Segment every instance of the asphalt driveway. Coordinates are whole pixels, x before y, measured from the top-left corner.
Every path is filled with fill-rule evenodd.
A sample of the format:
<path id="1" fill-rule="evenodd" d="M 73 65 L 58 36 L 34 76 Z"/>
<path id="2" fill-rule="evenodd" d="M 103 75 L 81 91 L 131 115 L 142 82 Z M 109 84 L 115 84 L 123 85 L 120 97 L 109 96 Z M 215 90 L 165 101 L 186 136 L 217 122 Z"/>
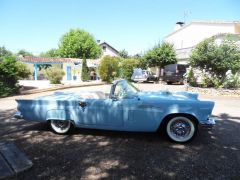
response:
<path id="1" fill-rule="evenodd" d="M 15 97 L 0 99 L 0 141 L 12 141 L 31 159 L 34 164 L 30 170 L 26 171 L 10 179 L 31 179 L 35 178 L 48 179 L 146 179 L 240 179 L 240 139 L 239 135 L 240 125 L 240 98 L 211 96 L 204 95 L 200 97 L 214 100 L 216 104 L 213 114 L 218 119 L 216 127 L 212 131 L 200 130 L 196 138 L 192 142 L 182 145 L 169 142 L 166 138 L 159 134 L 155 133 L 133 133 L 93 130 L 81 129 L 77 129 L 73 134 L 64 136 L 54 134 L 50 131 L 46 124 L 16 120 L 12 116 L 15 111 L 16 105 L 14 101 Z M 109 86 L 102 86 L 98 87 L 89 87 L 83 89 L 85 90 L 107 90 Z M 25 98 L 30 98 L 50 93 L 49 92 L 40 94 L 23 96 Z M 149 88 L 153 90 L 157 86 L 153 84 L 147 84 L 145 89 Z M 76 91 L 84 88 L 64 90 L 65 91 Z"/>

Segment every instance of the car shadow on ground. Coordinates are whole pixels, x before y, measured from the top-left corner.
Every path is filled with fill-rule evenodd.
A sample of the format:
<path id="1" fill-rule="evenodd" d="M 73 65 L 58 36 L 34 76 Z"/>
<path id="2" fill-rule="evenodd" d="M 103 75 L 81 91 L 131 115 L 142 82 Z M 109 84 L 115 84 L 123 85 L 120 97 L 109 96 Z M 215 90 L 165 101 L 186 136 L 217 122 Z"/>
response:
<path id="1" fill-rule="evenodd" d="M 165 138 L 156 133 L 132 133 L 83 129 L 76 129 L 71 135 L 58 135 L 51 132 L 46 124 L 33 122 L 28 122 L 21 120 L 16 120 L 12 117 L 14 110 L 0 111 L 0 131 L 1 141 L 12 141 L 33 161 L 34 165 L 31 169 L 16 176 L 10 179 L 32 179 L 32 177 L 50 179 L 77 179 L 81 178 L 90 179 L 118 179 L 122 178 L 129 179 L 160 179 L 158 178 L 171 179 L 181 178 L 188 179 L 196 178 L 213 179 L 231 179 L 240 177 L 239 167 L 240 165 L 240 140 L 239 135 L 240 121 L 240 117 L 232 117 L 227 114 L 222 114 L 217 117 L 217 125 L 213 130 L 209 131 L 201 129 L 196 137 L 192 142 L 184 144 L 178 144 L 170 142 Z"/>

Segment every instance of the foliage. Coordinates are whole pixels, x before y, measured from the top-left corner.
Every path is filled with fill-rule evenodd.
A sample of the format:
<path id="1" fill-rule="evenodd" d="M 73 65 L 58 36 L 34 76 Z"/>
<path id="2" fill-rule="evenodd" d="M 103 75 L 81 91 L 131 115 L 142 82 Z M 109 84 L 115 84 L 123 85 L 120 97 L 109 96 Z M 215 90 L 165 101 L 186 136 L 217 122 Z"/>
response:
<path id="1" fill-rule="evenodd" d="M 0 46 L 0 62 L 3 58 L 3 57 L 7 56 L 11 56 L 13 54 L 11 52 L 7 50 L 3 45 L 1 48 Z"/>
<path id="2" fill-rule="evenodd" d="M 196 46 L 192 52 L 192 54 L 190 57 L 190 65 L 194 67 L 199 67 L 197 68 L 203 69 L 207 72 L 211 74 L 215 77 L 222 79 L 224 79 L 228 70 L 232 70 L 235 74 L 240 68 L 240 49 L 232 39 L 226 38 L 220 43 L 222 44 L 217 44 L 215 37 L 213 37 L 205 40 L 200 43 Z"/>
<path id="3" fill-rule="evenodd" d="M 60 57 L 59 50 L 57 49 L 53 49 L 55 48 L 51 49 L 45 52 L 42 52 L 40 55 L 40 57 L 49 57 L 47 58 L 54 57 Z"/>
<path id="4" fill-rule="evenodd" d="M 32 53 L 27 51 L 23 49 L 21 50 L 19 50 L 17 54 L 19 57 L 19 55 L 26 56 L 33 56 L 33 54 Z"/>
<path id="5" fill-rule="evenodd" d="M 60 41 L 59 48 L 59 52 L 61 56 L 61 57 L 76 58 L 82 58 L 84 57 L 88 59 L 93 59 L 98 58 L 101 54 L 101 49 L 96 42 L 93 36 L 87 32 L 83 30 L 79 29 L 71 29 L 70 31 L 63 35 Z"/>
<path id="6" fill-rule="evenodd" d="M 193 69 L 191 68 L 186 77 L 187 78 L 187 82 L 192 86 L 197 86 L 197 81 L 195 75 L 194 77 Z"/>
<path id="7" fill-rule="evenodd" d="M 164 43 L 156 45 L 153 49 L 149 50 L 144 56 L 145 64 L 149 67 L 156 67 L 156 66 L 160 67 L 164 67 L 164 66 L 169 64 L 173 64 L 177 62 L 176 55 L 176 53 L 172 44 L 171 44 L 164 42 Z"/>
<path id="8" fill-rule="evenodd" d="M 215 85 L 215 83 L 217 83 L 215 79 L 212 77 L 206 74 L 203 74 L 202 83 L 202 87 L 206 88 L 209 87 L 214 87 Z"/>
<path id="9" fill-rule="evenodd" d="M 232 74 L 228 77 L 226 77 L 225 82 L 224 80 L 223 87 L 226 88 L 240 88 L 240 73 L 238 72 L 234 74 Z"/>
<path id="10" fill-rule="evenodd" d="M 82 81 L 87 81 L 90 79 L 89 75 L 90 77 L 89 73 L 89 70 L 87 66 L 87 62 L 85 57 L 84 56 L 82 63 L 82 68 L 81 77 Z"/>
<path id="11" fill-rule="evenodd" d="M 119 52 L 119 56 L 123 58 L 129 58 L 128 52 L 124 49 L 120 51 Z"/>
<path id="12" fill-rule="evenodd" d="M 51 84 L 60 84 L 62 79 L 65 74 L 63 70 L 61 68 L 54 66 L 52 67 L 51 67 L 47 69 L 46 70 L 46 74 L 48 78 L 49 79 Z"/>
<path id="13" fill-rule="evenodd" d="M 100 65 L 99 66 L 99 73 L 100 77 L 103 81 L 110 82 L 114 80 L 114 78 L 118 77 L 119 73 L 119 64 L 120 58 L 108 56 L 105 56 L 101 61 Z"/>
<path id="14" fill-rule="evenodd" d="M 130 80 L 133 73 L 134 68 L 138 67 L 139 61 L 138 59 L 130 58 L 128 59 L 123 59 L 120 63 L 119 68 L 120 66 L 120 73 L 121 77 L 125 79 Z"/>
<path id="15" fill-rule="evenodd" d="M 5 56 L 0 62 L 0 97 L 2 97 L 10 95 L 18 92 L 19 88 L 18 84 L 18 80 L 25 78 L 27 78 L 31 73 L 29 69 L 28 69 L 26 65 L 18 61 L 17 61 L 15 56 Z"/>

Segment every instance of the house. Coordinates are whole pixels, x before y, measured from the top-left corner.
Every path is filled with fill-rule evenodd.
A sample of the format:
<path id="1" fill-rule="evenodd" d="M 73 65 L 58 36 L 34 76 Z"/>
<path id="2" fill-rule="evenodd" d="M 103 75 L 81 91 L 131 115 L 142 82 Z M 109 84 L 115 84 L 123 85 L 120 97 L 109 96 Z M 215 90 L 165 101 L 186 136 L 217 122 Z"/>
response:
<path id="1" fill-rule="evenodd" d="M 63 78 L 63 81 L 80 80 L 81 80 L 81 75 L 82 59 L 72 58 L 49 58 L 43 57 L 25 56 L 22 56 L 18 57 L 19 62 L 20 61 L 27 64 L 30 69 L 32 69 L 34 76 L 34 80 L 39 80 L 43 77 L 41 77 L 41 73 L 39 71 L 39 66 L 42 65 L 46 65 L 59 66 L 64 70 L 65 74 Z M 96 68 L 100 63 L 100 59 L 87 59 L 87 66 L 92 68 Z"/>
<path id="2" fill-rule="evenodd" d="M 117 57 L 119 56 L 119 52 L 114 48 L 106 42 L 99 43 L 101 42 L 98 40 L 99 46 L 102 48 L 103 56 L 108 56 L 106 55 L 110 56 Z"/>
<path id="3" fill-rule="evenodd" d="M 191 53 L 191 50 L 199 43 L 205 39 L 216 35 L 223 34 L 227 34 L 229 33 L 235 35 L 239 35 L 240 33 L 240 21 L 195 21 L 185 25 L 185 23 L 181 22 L 177 22 L 175 28 L 175 30 L 164 38 L 164 41 L 173 44 L 177 54 L 178 63 L 185 64 L 187 64 Z"/>

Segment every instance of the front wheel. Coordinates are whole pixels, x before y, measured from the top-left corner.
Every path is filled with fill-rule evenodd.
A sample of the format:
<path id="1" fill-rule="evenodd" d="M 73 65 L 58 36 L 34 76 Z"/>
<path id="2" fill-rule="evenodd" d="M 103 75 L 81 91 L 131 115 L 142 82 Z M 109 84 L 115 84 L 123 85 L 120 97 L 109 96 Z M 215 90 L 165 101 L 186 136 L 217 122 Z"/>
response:
<path id="1" fill-rule="evenodd" d="M 65 134 L 69 132 L 71 128 L 71 122 L 68 120 L 51 120 L 50 123 L 51 128 L 55 133 L 60 134 Z"/>
<path id="2" fill-rule="evenodd" d="M 176 142 L 182 143 L 187 142 L 193 139 L 197 131 L 197 127 L 195 122 L 190 119 L 186 117 L 180 116 L 179 116 L 171 118 L 167 123 L 166 128 L 166 133 L 170 139 Z"/>

